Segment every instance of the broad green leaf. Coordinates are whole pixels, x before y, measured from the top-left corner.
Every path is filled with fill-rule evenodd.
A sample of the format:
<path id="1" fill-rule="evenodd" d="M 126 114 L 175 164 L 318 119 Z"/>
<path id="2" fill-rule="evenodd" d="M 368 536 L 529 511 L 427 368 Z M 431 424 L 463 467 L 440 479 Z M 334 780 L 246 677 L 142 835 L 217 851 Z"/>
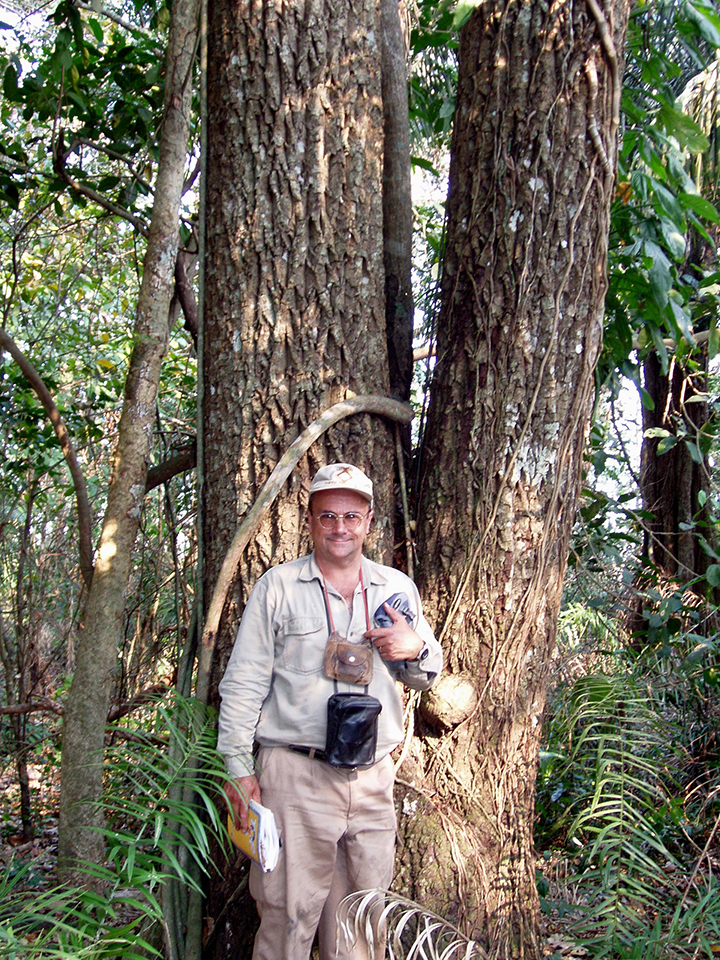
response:
<path id="1" fill-rule="evenodd" d="M 93 18 L 88 18 L 87 23 L 88 26 L 97 41 L 101 42 L 103 39 L 103 31 L 101 26 L 98 21 Z"/>
<path id="2" fill-rule="evenodd" d="M 707 220 L 717 223 L 720 222 L 720 215 L 713 204 L 698 194 L 680 192 L 677 196 L 678 202 L 686 209 L 690 209 Z"/>
<path id="3" fill-rule="evenodd" d="M 663 235 L 669 250 L 675 260 L 680 261 L 684 259 L 686 248 L 686 241 L 685 234 L 679 230 L 675 223 L 663 218 L 661 221 L 661 227 Z"/>
<path id="4" fill-rule="evenodd" d="M 412 167 L 426 170 L 436 176 L 439 176 L 439 172 L 430 161 L 422 157 L 412 156 L 411 161 Z"/>
<path id="5" fill-rule="evenodd" d="M 482 0 L 458 0 L 453 19 L 453 27 L 458 30 L 468 21 L 475 8 L 481 6 Z"/>
<path id="6" fill-rule="evenodd" d="M 65 70 L 70 70 L 73 65 L 73 56 L 71 50 L 68 48 L 61 48 L 59 55 L 59 59 L 62 66 Z"/>
<path id="7" fill-rule="evenodd" d="M 102 178 L 98 184 L 98 189 L 101 191 L 106 191 L 115 187 L 122 182 L 120 177 L 116 175 L 110 175 Z"/>
<path id="8" fill-rule="evenodd" d="M 6 98 L 11 101 L 15 102 L 19 101 L 18 75 L 15 66 L 9 63 L 5 70 L 3 78 L 3 91 Z"/>
<path id="9" fill-rule="evenodd" d="M 12 210 L 18 210 L 19 206 L 19 192 L 17 187 L 12 183 L 7 183 L 0 191 L 0 199 L 4 198 Z"/>
<path id="10" fill-rule="evenodd" d="M 654 400 L 649 392 L 645 388 L 641 386 L 640 390 L 642 406 L 646 409 L 652 411 L 655 409 L 655 404 Z"/>
<path id="11" fill-rule="evenodd" d="M 713 6 L 709 4 L 693 0 L 685 5 L 684 14 L 687 19 L 695 24 L 703 38 L 709 42 L 716 49 L 720 47 L 720 20 Z"/>
<path id="12" fill-rule="evenodd" d="M 676 437 L 671 435 L 663 439 L 658 443 L 657 450 L 657 455 L 659 456 L 667 452 L 675 447 L 678 441 Z"/>
<path id="13" fill-rule="evenodd" d="M 643 202 L 649 202 L 652 195 L 651 185 L 652 181 L 645 171 L 634 169 L 631 174 L 631 181 L 632 192 Z M 648 155 L 644 158 L 649 166 L 651 162 L 649 150 Z M 643 154 L 642 143 L 640 153 Z"/>
<path id="14" fill-rule="evenodd" d="M 675 182 L 676 193 L 680 193 L 697 194 L 697 188 L 695 183 L 692 178 L 688 175 L 686 168 L 686 157 L 673 151 L 667 157 L 668 170 L 671 177 Z"/>
<path id="15" fill-rule="evenodd" d="M 693 153 L 701 153 L 708 149 L 709 145 L 708 139 L 699 126 L 690 117 L 671 106 L 669 102 L 664 100 L 658 114 L 658 122 L 662 124 L 670 135 L 676 139 L 682 149 L 686 149 Z"/>
<path id="16" fill-rule="evenodd" d="M 708 582 L 712 587 L 720 587 L 720 564 L 711 564 L 708 568 L 705 575 Z"/>
<path id="17" fill-rule="evenodd" d="M 686 340 L 691 345 L 695 345 L 695 340 L 693 331 L 691 318 L 687 311 L 677 300 L 673 294 L 669 299 L 671 309 L 670 318 L 672 324 L 676 329 L 678 334 Z"/>
<path id="18" fill-rule="evenodd" d="M 708 232 L 702 222 L 693 211 L 688 211 L 688 221 L 695 229 L 706 241 L 711 248 L 715 248 L 715 242 L 712 236 Z"/>
<path id="19" fill-rule="evenodd" d="M 703 457 L 696 443 L 686 440 L 685 442 L 688 449 L 690 453 L 692 459 L 696 464 L 701 465 L 703 461 Z"/>
<path id="20" fill-rule="evenodd" d="M 651 257 L 652 264 L 648 272 L 648 277 L 654 298 L 660 307 L 664 308 L 668 302 L 668 296 L 673 284 L 673 277 L 671 271 L 671 264 L 659 245 L 650 240 L 644 244 L 645 255 Z"/>
<path id="21" fill-rule="evenodd" d="M 657 203 L 655 204 L 658 214 L 665 213 L 676 227 L 683 230 L 685 226 L 685 215 L 676 195 L 662 184 L 656 181 L 652 182 Z"/>
<path id="22" fill-rule="evenodd" d="M 720 336 L 717 325 L 717 318 L 713 316 L 710 323 L 708 347 L 710 360 L 717 356 L 720 351 Z"/>
<path id="23" fill-rule="evenodd" d="M 690 652 L 685 659 L 685 663 L 692 663 L 700 661 L 709 653 L 713 651 L 715 644 L 710 640 L 703 638 Z M 711 565 L 706 573 L 706 579 L 711 586 L 720 586 L 720 568 L 716 565 Z M 712 576 L 709 571 L 713 571 Z M 718 582 L 713 582 L 716 578 Z"/>
<path id="24" fill-rule="evenodd" d="M 657 153 L 650 139 L 645 139 L 642 143 L 642 149 L 641 154 L 648 165 L 654 176 L 659 182 L 665 182 L 668 176 L 666 167 L 663 159 Z M 648 178 L 651 183 L 653 178 Z"/>
<path id="25" fill-rule="evenodd" d="M 55 42 L 56 46 L 56 50 L 67 49 L 70 45 L 72 41 L 72 32 L 67 27 L 63 27 L 58 31 Z"/>
<path id="26" fill-rule="evenodd" d="M 698 538 L 698 542 L 701 548 L 706 555 L 716 560 L 720 561 L 720 556 L 711 545 L 703 536 L 699 535 Z"/>
<path id="27" fill-rule="evenodd" d="M 647 438 L 662 438 L 667 437 L 672 435 L 669 430 L 659 427 L 653 427 L 645 430 L 643 435 Z"/>

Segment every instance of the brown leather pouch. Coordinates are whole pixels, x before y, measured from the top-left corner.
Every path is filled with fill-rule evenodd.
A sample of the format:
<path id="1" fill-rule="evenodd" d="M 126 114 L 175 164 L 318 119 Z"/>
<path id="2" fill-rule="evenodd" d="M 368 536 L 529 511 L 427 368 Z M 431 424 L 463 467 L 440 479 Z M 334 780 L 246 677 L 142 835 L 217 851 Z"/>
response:
<path id="1" fill-rule="evenodd" d="M 328 679 L 365 685 L 369 684 L 373 675 L 373 648 L 370 641 L 354 642 L 343 639 L 337 632 L 332 632 L 328 639 L 324 656 L 323 667 L 324 672 Z"/>

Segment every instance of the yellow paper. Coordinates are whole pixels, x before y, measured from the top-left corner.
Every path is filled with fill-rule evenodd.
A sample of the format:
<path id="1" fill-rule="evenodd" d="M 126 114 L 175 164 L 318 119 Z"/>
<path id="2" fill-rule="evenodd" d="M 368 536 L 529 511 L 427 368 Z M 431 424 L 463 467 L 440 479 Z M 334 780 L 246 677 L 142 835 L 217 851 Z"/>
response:
<path id="1" fill-rule="evenodd" d="M 248 830 L 243 832 L 235 822 L 232 812 L 228 814 L 228 833 L 234 844 L 248 856 L 259 864 L 264 872 L 269 872 L 276 866 L 279 855 L 280 843 L 274 816 L 272 811 L 251 799 L 248 806 Z"/>

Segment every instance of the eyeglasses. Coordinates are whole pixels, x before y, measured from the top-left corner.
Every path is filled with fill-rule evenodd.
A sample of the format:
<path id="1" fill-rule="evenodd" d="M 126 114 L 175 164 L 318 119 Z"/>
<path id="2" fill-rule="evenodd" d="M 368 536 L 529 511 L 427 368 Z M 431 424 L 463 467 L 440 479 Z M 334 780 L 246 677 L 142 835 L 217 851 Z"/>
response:
<path id="1" fill-rule="evenodd" d="M 358 528 L 362 522 L 368 515 L 370 511 L 363 514 L 354 511 L 342 514 L 325 511 L 318 514 L 314 515 L 324 529 L 333 529 L 342 519 L 349 530 L 354 530 Z"/>

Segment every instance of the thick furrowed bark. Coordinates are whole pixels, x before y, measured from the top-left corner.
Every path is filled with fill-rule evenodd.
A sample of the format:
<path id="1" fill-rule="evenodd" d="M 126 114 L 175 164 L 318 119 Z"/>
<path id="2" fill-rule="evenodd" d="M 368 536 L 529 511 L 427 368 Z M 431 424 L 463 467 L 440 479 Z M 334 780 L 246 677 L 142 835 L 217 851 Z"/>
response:
<path id="1" fill-rule="evenodd" d="M 480 5 L 462 32 L 458 97 L 451 160 L 447 244 L 435 376 L 424 448 L 425 478 L 419 515 L 420 590 L 443 636 L 449 672 L 424 700 L 420 710 L 425 735 L 403 777 L 424 793 L 427 810 L 435 810 L 438 875 L 435 885 L 446 908 L 454 899 L 457 919 L 497 957 L 540 957 L 532 832 L 535 774 L 546 683 L 555 634 L 569 539 L 580 486 L 584 440 L 594 388 L 593 371 L 601 345 L 608 227 L 616 147 L 619 76 L 617 50 L 622 48 L 628 4 L 614 3 L 609 23 L 594 3 L 498 2 Z M 429 826 L 414 814 L 402 827 L 411 863 Z"/>

